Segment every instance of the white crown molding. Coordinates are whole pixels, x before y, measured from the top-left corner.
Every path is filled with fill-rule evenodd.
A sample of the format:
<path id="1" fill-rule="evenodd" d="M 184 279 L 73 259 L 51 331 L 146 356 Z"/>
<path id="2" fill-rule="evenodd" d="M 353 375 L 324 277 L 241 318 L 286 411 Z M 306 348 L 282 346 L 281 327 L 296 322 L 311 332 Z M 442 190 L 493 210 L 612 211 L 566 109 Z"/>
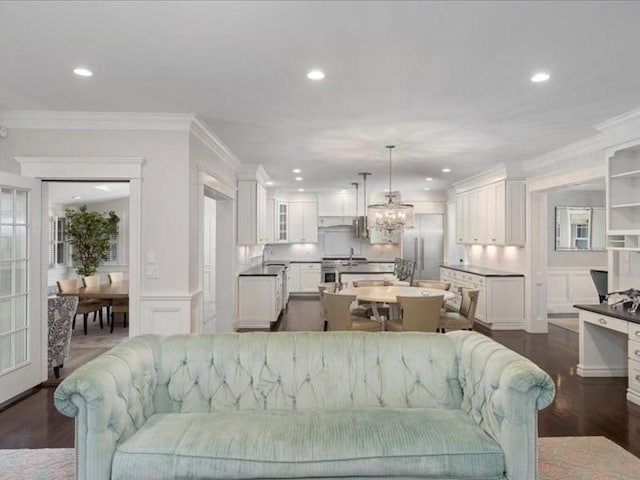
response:
<path id="1" fill-rule="evenodd" d="M 124 112 L 88 112 L 66 111 L 8 111 L 3 113 L 3 123 L 6 128 L 27 129 L 92 130 L 126 130 L 189 131 L 196 115 L 189 113 L 146 113 Z"/>
<path id="2" fill-rule="evenodd" d="M 453 183 L 453 187 L 457 193 L 460 193 L 492 183 L 502 180 L 505 180 L 508 176 L 507 167 L 503 164 L 502 164 L 491 169 L 460 181 Z"/>
<path id="3" fill-rule="evenodd" d="M 543 175 L 549 172 L 549 167 L 556 167 L 563 162 L 566 168 L 571 169 L 575 168 L 575 164 L 571 162 L 581 155 L 585 155 L 599 151 L 603 152 L 608 143 L 605 134 L 598 134 L 573 143 L 523 162 L 523 166 L 527 177 L 534 176 L 539 174 Z"/>
<path id="4" fill-rule="evenodd" d="M 268 180 L 269 182 L 269 177 L 266 171 L 261 164 L 242 164 L 238 167 L 237 174 L 237 179 L 240 181 L 257 181 L 264 185 Z"/>
<path id="5" fill-rule="evenodd" d="M 606 120 L 593 126 L 599 131 L 603 132 L 612 128 L 631 123 L 640 123 L 640 107 L 624 113 Z"/>
<path id="6" fill-rule="evenodd" d="M 142 166 L 146 160 L 142 157 L 92 157 L 76 156 L 72 157 L 62 156 L 19 156 L 13 158 L 20 164 L 22 175 L 45 179 L 60 179 L 87 178 L 91 177 L 116 180 L 127 179 L 142 179 Z M 70 172 L 75 173 L 70 176 Z"/>
<path id="7" fill-rule="evenodd" d="M 193 115 L 190 127 L 190 131 L 222 160 L 236 170 L 240 167 L 241 163 L 233 153 L 222 141 L 205 122 L 196 115 Z"/>

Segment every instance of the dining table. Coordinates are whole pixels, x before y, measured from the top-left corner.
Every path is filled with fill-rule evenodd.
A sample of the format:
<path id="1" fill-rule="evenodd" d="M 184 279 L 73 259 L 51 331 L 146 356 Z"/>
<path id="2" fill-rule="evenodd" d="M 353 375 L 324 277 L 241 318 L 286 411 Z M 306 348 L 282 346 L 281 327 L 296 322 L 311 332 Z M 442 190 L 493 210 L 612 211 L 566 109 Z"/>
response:
<path id="1" fill-rule="evenodd" d="M 377 321 L 384 322 L 378 310 L 378 305 L 383 304 L 390 304 L 390 314 L 395 318 L 399 317 L 400 306 L 397 300 L 397 296 L 410 296 L 414 297 L 433 296 L 443 296 L 445 301 L 455 298 L 455 294 L 449 291 L 440 289 L 406 286 L 369 286 L 365 287 L 344 288 L 336 293 L 343 295 L 355 295 L 357 301 L 370 303 L 374 317 Z"/>

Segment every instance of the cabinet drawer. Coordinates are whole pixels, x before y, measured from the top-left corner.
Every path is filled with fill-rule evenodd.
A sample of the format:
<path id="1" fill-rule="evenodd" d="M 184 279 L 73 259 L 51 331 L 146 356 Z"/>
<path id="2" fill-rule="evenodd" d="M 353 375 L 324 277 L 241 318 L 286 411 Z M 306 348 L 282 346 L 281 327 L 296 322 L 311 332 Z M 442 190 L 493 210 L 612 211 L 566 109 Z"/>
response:
<path id="1" fill-rule="evenodd" d="M 633 390 L 640 393 L 640 362 L 634 361 L 636 360 L 629 359 L 628 364 L 628 383 L 629 389 Z"/>
<path id="2" fill-rule="evenodd" d="M 626 334 L 628 334 L 628 322 L 623 320 L 608 316 L 596 314 L 596 313 L 581 311 L 580 314 L 580 319 L 592 324 L 599 325 L 599 326 Z"/>
<path id="3" fill-rule="evenodd" d="M 630 323 L 628 324 L 629 334 L 629 339 L 631 340 L 635 340 L 639 342 L 640 342 L 640 324 Z"/>
<path id="4" fill-rule="evenodd" d="M 318 264 L 315 263 L 311 264 L 302 264 L 302 266 L 301 268 L 305 270 L 315 270 L 320 271 L 321 269 L 321 264 Z"/>
<path id="5" fill-rule="evenodd" d="M 638 363 L 640 367 L 640 342 L 636 342 L 631 340 L 629 340 L 628 345 L 628 356 L 630 360 L 634 360 L 638 362 Z"/>

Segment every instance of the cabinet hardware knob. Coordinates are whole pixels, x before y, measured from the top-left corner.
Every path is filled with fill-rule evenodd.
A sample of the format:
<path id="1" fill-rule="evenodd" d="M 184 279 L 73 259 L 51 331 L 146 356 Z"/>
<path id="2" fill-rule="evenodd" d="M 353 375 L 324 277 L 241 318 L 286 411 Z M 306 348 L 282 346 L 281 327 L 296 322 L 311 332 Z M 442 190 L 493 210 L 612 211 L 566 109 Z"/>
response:
<path id="1" fill-rule="evenodd" d="M 635 377 L 636 381 L 640 381 L 640 375 L 636 375 Z"/>
<path id="2" fill-rule="evenodd" d="M 606 325 L 608 323 L 607 320 L 606 320 L 603 318 L 599 318 L 599 320 L 598 320 L 600 324 Z"/>
<path id="3" fill-rule="evenodd" d="M 640 330 L 639 330 L 635 332 L 635 334 L 636 336 L 640 336 Z"/>
<path id="4" fill-rule="evenodd" d="M 636 356 L 640 356 L 640 350 L 635 350 L 634 353 Z"/>
<path id="5" fill-rule="evenodd" d="M 474 238 L 474 241 L 477 241 L 477 238 Z"/>
<path id="6" fill-rule="evenodd" d="M 492 238 L 492 241 L 494 242 L 497 240 L 494 238 Z"/>

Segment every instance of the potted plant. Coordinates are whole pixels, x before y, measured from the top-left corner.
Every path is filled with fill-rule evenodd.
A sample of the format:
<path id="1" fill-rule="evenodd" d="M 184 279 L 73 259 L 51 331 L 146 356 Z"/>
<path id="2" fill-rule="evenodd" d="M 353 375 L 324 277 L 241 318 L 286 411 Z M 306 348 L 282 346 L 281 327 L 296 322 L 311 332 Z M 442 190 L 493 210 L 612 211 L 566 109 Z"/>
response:
<path id="1" fill-rule="evenodd" d="M 78 275 L 85 276 L 90 276 L 95 274 L 98 267 L 101 263 L 108 259 L 110 237 L 118 232 L 119 217 L 112 211 L 105 213 L 88 211 L 87 206 L 83 205 L 78 209 L 65 209 L 66 223 L 66 237 L 72 248 L 72 258 Z"/>

